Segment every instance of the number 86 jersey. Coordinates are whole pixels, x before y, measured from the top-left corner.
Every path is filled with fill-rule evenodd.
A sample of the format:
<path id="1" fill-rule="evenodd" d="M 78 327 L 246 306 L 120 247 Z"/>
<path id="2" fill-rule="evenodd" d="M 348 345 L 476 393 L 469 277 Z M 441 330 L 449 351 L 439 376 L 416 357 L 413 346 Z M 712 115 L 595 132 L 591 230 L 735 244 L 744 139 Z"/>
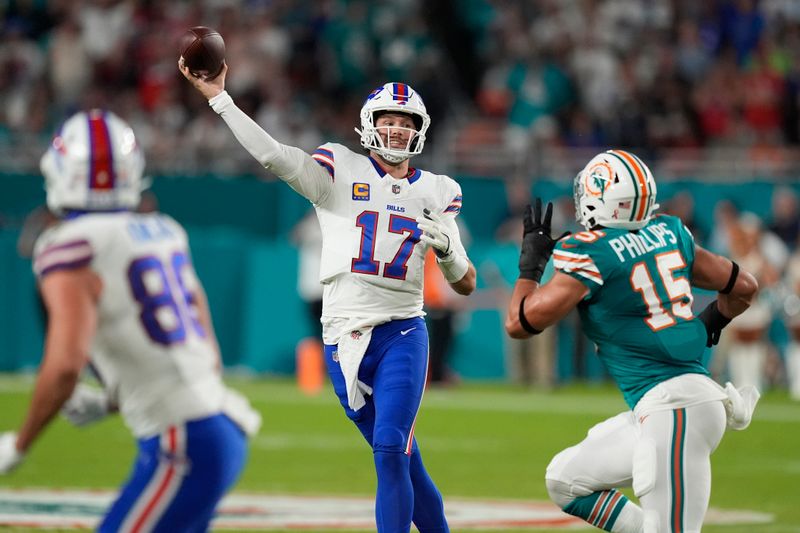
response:
<path id="1" fill-rule="evenodd" d="M 581 232 L 559 241 L 552 256 L 555 269 L 578 280 L 588 288 L 588 294 L 578 307 L 585 333 L 597 346 L 598 355 L 621 390 L 629 406 L 633 407 L 648 390 L 660 382 L 685 373 L 709 374 L 700 362 L 707 338 L 703 324 L 693 316 L 691 279 L 695 248 L 693 236 L 677 217 L 660 215 L 655 217 L 644 227 L 636 231 L 608 228 Z"/>
<path id="2" fill-rule="evenodd" d="M 97 305 L 97 329 L 91 347 L 91 360 L 107 391 L 116 399 L 126 423 L 137 437 L 156 434 L 172 424 L 215 414 L 221 410 L 224 387 L 217 369 L 218 357 L 212 335 L 203 328 L 195 303 L 199 283 L 192 267 L 185 230 L 170 217 L 160 214 L 140 214 L 121 212 L 86 214 L 66 220 L 43 234 L 36 243 L 33 268 L 37 278 L 41 279 L 54 272 L 88 266 L 102 280 L 102 292 Z"/>

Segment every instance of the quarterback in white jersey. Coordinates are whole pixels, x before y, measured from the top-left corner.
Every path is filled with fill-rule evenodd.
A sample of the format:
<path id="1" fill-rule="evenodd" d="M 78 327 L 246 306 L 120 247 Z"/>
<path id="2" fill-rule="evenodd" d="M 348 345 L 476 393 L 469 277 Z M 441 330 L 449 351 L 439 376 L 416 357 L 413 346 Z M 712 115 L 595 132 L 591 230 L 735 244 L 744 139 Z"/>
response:
<path id="1" fill-rule="evenodd" d="M 63 220 L 42 235 L 36 243 L 33 266 L 49 316 L 45 354 L 28 416 L 17 436 L 9 432 L 0 437 L 0 472 L 4 473 L 18 464 L 38 434 L 61 408 L 70 421 L 83 426 L 117 408 L 139 443 L 139 454 L 131 478 L 101 524 L 100 531 L 206 531 L 216 505 L 243 468 L 246 450 L 246 433 L 257 430 L 261 418 L 244 399 L 226 388 L 220 376 L 220 358 L 203 289 L 193 270 L 186 233 L 174 219 L 162 214 L 139 214 L 131 211 L 139 203 L 143 160 L 130 127 L 112 113 L 94 110 L 71 117 L 59 131 L 41 163 L 47 186 L 48 207 Z M 89 362 L 103 385 L 103 392 L 77 384 L 82 369 Z"/>
<path id="2" fill-rule="evenodd" d="M 412 431 L 427 378 L 428 338 L 423 315 L 423 274 L 425 253 L 432 246 L 445 278 L 456 292 L 469 295 L 475 288 L 475 270 L 466 255 L 455 221 L 462 205 L 461 188 L 452 178 L 409 167 L 409 159 L 422 151 L 430 120 L 421 97 L 407 84 L 390 82 L 370 92 L 361 110 L 361 145 L 368 153 L 359 154 L 339 144 L 325 144 L 310 155 L 297 148 L 280 144 L 237 107 L 223 88 L 227 67 L 214 80 L 195 79 L 179 60 L 180 71 L 207 98 L 213 110 L 221 115 L 239 141 L 259 162 L 315 205 L 323 237 L 320 279 L 324 287 L 322 320 L 326 362 L 334 389 L 348 417 L 353 420 L 373 450 L 377 478 L 376 519 L 378 532 L 407 533 L 413 522 L 421 533 L 449 532 L 440 493 L 425 469 Z"/>

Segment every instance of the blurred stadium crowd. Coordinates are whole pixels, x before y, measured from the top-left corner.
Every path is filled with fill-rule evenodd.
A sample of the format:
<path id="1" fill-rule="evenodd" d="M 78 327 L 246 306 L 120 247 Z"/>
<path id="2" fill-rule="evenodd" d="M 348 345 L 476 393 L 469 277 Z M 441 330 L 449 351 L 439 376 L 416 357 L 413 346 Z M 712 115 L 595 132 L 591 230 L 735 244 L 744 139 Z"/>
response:
<path id="1" fill-rule="evenodd" d="M 800 142 L 800 4 L 791 0 L 522 0 L 376 0 L 7 0 L 1 3 L 0 72 L 0 131 L 13 165 L 28 166 L 57 123 L 73 110 L 97 105 L 112 108 L 134 125 L 148 155 L 151 170 L 239 172 L 246 160 L 222 126 L 211 114 L 198 112 L 205 104 L 179 80 L 176 64 L 178 36 L 187 28 L 201 23 L 217 28 L 226 39 L 231 70 L 228 89 L 277 138 L 309 148 L 324 139 L 351 140 L 357 109 L 371 88 L 387 80 L 408 80 L 424 96 L 433 117 L 438 157 L 473 170 L 496 172 L 541 170 L 549 159 L 569 160 L 572 152 L 559 149 L 610 146 L 646 148 L 668 174 L 704 171 L 697 158 L 717 169 L 785 174 L 799 164 L 792 148 Z M 745 164 L 730 165 L 732 154 Z"/>
<path id="2" fill-rule="evenodd" d="M 423 160 L 451 174 L 501 178 L 509 182 L 509 221 L 516 216 L 514 191 L 540 177 L 572 176 L 592 154 L 609 146 L 631 148 L 649 161 L 658 180 L 690 177 L 706 181 L 764 179 L 789 183 L 800 170 L 800 1 L 787 0 L 278 0 L 6 0 L 0 3 L 0 150 L 4 172 L 33 172 L 57 124 L 72 112 L 91 107 L 109 107 L 133 125 L 152 174 L 237 176 L 262 172 L 198 95 L 181 79 L 176 66 L 178 37 L 189 27 L 201 24 L 217 28 L 226 40 L 229 73 L 227 87 L 241 107 L 279 140 L 308 150 L 330 140 L 357 146 L 354 128 L 364 96 L 376 85 L 393 80 L 409 82 L 424 98 L 433 121 Z M 761 278 L 764 306 L 741 328 L 740 342 L 760 343 L 766 378 L 776 383 L 783 379 L 778 350 L 764 341 L 776 320 L 785 323 L 782 340 L 786 347 L 795 328 L 800 339 L 800 252 L 796 251 L 800 222 L 797 196 L 791 187 L 779 187 L 774 194 L 770 220 L 762 221 L 726 202 L 716 204 L 713 229 L 696 227 L 698 240 L 717 252 L 728 253 Z M 661 204 L 691 225 L 696 209 L 690 195 L 680 194 Z"/>

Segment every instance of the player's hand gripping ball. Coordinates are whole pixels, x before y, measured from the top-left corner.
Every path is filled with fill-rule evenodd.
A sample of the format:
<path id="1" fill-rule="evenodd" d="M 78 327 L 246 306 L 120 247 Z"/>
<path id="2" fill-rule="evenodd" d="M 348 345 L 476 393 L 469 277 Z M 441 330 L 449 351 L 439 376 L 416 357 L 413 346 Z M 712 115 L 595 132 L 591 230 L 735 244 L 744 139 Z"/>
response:
<path id="1" fill-rule="evenodd" d="M 179 43 L 180 53 L 184 64 L 193 76 L 205 80 L 211 80 L 218 76 L 223 69 L 225 56 L 225 44 L 223 38 L 216 30 L 203 26 L 197 26 L 186 31 L 181 38 Z"/>

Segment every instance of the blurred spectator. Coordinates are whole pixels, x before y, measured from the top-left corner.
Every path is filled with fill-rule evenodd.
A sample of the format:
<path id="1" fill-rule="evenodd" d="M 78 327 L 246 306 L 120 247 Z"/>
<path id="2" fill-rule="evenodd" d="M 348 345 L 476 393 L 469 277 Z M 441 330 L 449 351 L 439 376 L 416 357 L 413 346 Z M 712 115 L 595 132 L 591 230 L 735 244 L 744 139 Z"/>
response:
<path id="1" fill-rule="evenodd" d="M 274 120 L 308 143 L 323 127 L 341 141 L 352 140 L 352 121 L 338 118 L 359 105 L 362 94 L 372 86 L 398 78 L 416 79 L 439 129 L 468 131 L 471 125 L 502 117 L 505 136 L 485 136 L 483 154 L 502 152 L 496 160 L 520 172 L 540 168 L 543 160 L 563 160 L 562 147 L 643 146 L 656 151 L 652 159 L 699 160 L 696 167 L 667 162 L 664 166 L 694 176 L 697 171 L 737 173 L 790 175 L 800 167 L 800 156 L 785 151 L 800 144 L 800 20 L 795 3 L 776 0 L 737 0 L 653 2 L 646 0 L 492 2 L 485 0 L 374 2 L 363 0 L 268 2 L 185 0 L 181 2 L 120 0 L 77 0 L 70 2 L 12 2 L 0 12 L 0 135 L 9 135 L 8 147 L 23 146 L 31 149 L 8 152 L 33 171 L 37 161 L 27 153 L 42 153 L 53 124 L 75 108 L 105 107 L 121 113 L 135 109 L 137 131 L 152 132 L 145 138 L 150 168 L 173 172 L 209 171 L 240 174 L 254 170 L 245 158 L 208 157 L 201 163 L 194 157 L 207 155 L 206 136 L 194 134 L 196 110 L 205 105 L 176 83 L 174 41 L 187 27 L 202 24 L 214 26 L 225 35 L 228 62 L 236 65 L 227 88 L 266 121 Z M 711 147 L 700 155 L 677 150 Z M 333 112 L 322 112 L 332 100 L 338 104 Z"/>
<path id="2" fill-rule="evenodd" d="M 457 377 L 449 366 L 449 360 L 455 334 L 455 321 L 457 310 L 450 296 L 448 284 L 438 268 L 433 251 L 430 249 L 425 259 L 424 276 L 424 307 L 429 334 L 429 354 L 428 383 L 433 386 L 453 384 L 457 382 Z"/>
<path id="3" fill-rule="evenodd" d="M 292 232 L 292 241 L 298 248 L 298 271 L 297 275 L 298 293 L 305 304 L 311 333 L 309 337 L 298 340 L 296 348 L 296 375 L 300 389 L 307 394 L 315 395 L 320 392 L 325 381 L 324 359 L 321 322 L 323 287 L 319 279 L 322 248 L 322 234 L 317 217 L 313 209 L 309 209 L 302 219 L 297 223 Z"/>
<path id="4" fill-rule="evenodd" d="M 453 385 L 458 383 L 459 377 L 451 367 L 450 362 L 455 335 L 457 331 L 459 314 L 468 305 L 467 298 L 454 293 L 442 274 L 432 250 L 425 256 L 424 277 L 424 307 L 429 334 L 429 358 L 428 381 L 431 385 Z M 468 250 L 472 240 L 469 229 L 461 218 L 456 218 L 462 243 Z"/>
<path id="5" fill-rule="evenodd" d="M 513 339 L 505 335 L 506 361 L 508 374 L 512 381 L 525 387 L 533 386 L 546 390 L 553 388 L 556 383 L 556 361 L 558 328 L 548 328 L 542 333 L 526 339 Z M 506 183 L 508 210 L 504 219 L 497 226 L 495 238 L 498 242 L 506 242 L 518 244 L 523 231 L 522 221 L 526 206 L 530 203 L 531 198 L 529 190 L 524 182 L 513 180 Z M 553 227 L 560 230 L 581 231 L 575 219 L 573 198 L 565 196 L 554 200 L 555 207 L 552 222 Z M 577 377 L 585 377 L 585 349 L 584 338 L 577 315 L 575 312 L 560 327 L 574 328 L 574 350 L 572 363 Z M 504 283 L 506 301 L 510 296 L 512 285 Z M 497 284 L 502 279 L 498 274 L 492 277 Z M 545 273 L 544 282 L 551 274 L 549 268 Z"/>
<path id="6" fill-rule="evenodd" d="M 292 230 L 292 240 L 298 249 L 298 293 L 306 304 L 308 320 L 312 336 L 319 341 L 321 349 L 322 329 L 320 319 L 322 312 L 322 300 L 323 288 L 319 278 L 322 244 L 322 235 L 314 209 L 310 209 Z"/>
<path id="7" fill-rule="evenodd" d="M 711 232 L 708 239 L 707 247 L 716 254 L 731 256 L 731 246 L 732 234 L 737 223 L 739 215 L 738 209 L 732 201 L 725 199 L 719 201 L 714 205 L 713 212 L 713 224 Z"/>
<path id="8" fill-rule="evenodd" d="M 743 268 L 755 276 L 759 284 L 759 294 L 745 313 L 736 317 L 728 327 L 735 341 L 728 350 L 728 368 L 730 380 L 738 387 L 752 385 L 763 391 L 767 382 L 765 373 L 769 348 L 766 333 L 772 318 L 772 313 L 769 297 L 769 290 L 779 281 L 779 272 L 766 258 L 761 246 L 763 233 L 761 222 L 754 214 L 746 213 L 739 218 L 738 223 L 732 227 L 730 246 L 731 258 Z"/>
<path id="9" fill-rule="evenodd" d="M 769 230 L 778 237 L 779 237 L 786 247 L 790 249 L 794 248 L 797 244 L 800 236 L 800 211 L 798 208 L 798 198 L 795 190 L 789 187 L 779 186 L 774 191 L 772 197 L 771 221 L 769 225 Z"/>
<path id="10" fill-rule="evenodd" d="M 784 310 L 786 317 L 786 324 L 790 334 L 790 341 L 786 349 L 785 360 L 786 372 L 790 397 L 795 400 L 800 400 L 800 248 L 796 248 L 788 264 L 785 281 L 787 292 L 784 302 Z"/>
<path id="11" fill-rule="evenodd" d="M 705 235 L 702 229 L 698 227 L 695 221 L 695 202 L 691 192 L 684 190 L 678 192 L 666 202 L 662 211 L 667 214 L 676 216 L 680 218 L 686 227 L 690 230 L 698 244 L 704 245 L 705 241 Z"/>
<path id="12" fill-rule="evenodd" d="M 49 81 L 51 85 L 55 99 L 56 112 L 60 115 L 68 115 L 77 107 L 83 93 L 92 81 L 93 72 L 91 60 L 82 37 L 82 32 L 80 24 L 73 12 L 69 12 L 54 30 L 47 47 Z"/>
<path id="13" fill-rule="evenodd" d="M 720 15 L 721 29 L 723 44 L 728 44 L 735 50 L 737 59 L 740 64 L 744 61 L 757 45 L 765 27 L 765 20 L 758 8 L 756 0 L 729 0 L 721 3 Z"/>

